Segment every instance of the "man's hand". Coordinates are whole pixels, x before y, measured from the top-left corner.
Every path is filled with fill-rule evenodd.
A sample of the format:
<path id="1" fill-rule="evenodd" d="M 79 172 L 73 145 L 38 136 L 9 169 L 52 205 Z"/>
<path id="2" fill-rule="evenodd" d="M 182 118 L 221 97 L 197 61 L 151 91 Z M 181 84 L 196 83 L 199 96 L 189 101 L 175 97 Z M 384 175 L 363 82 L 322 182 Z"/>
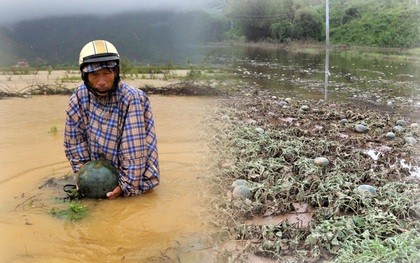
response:
<path id="1" fill-rule="evenodd" d="M 123 192 L 120 186 L 117 186 L 112 192 L 108 192 L 106 195 L 108 198 L 112 200 L 113 199 L 115 199 L 119 197 Z"/>

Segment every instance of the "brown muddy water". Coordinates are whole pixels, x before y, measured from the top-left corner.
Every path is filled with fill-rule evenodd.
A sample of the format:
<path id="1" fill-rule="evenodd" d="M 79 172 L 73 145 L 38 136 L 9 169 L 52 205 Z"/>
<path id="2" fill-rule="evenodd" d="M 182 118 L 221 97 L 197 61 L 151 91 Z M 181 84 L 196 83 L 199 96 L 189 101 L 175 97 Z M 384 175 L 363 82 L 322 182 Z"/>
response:
<path id="1" fill-rule="evenodd" d="M 51 187 L 38 188 L 51 178 L 62 178 L 72 171 L 65 157 L 62 144 L 65 116 L 64 112 L 69 96 L 36 96 L 27 99 L 13 98 L 0 100 L 0 171 L 0 262 L 188 262 L 206 262 L 209 257 L 198 246 L 201 234 L 205 231 L 198 217 L 200 205 L 196 196 L 200 190 L 198 181 L 204 170 L 200 165 L 203 155 L 199 133 L 201 118 L 212 102 L 208 99 L 193 97 L 167 97 L 154 95 L 150 97 L 155 117 L 161 168 L 161 185 L 150 192 L 141 196 L 114 200 L 83 200 L 81 205 L 87 205 L 88 216 L 76 222 L 54 217 L 48 213 L 53 208 L 65 208 L 64 204 L 57 201 L 54 197 L 63 196 L 62 189 Z M 58 129 L 56 134 L 49 132 L 54 126 Z"/>

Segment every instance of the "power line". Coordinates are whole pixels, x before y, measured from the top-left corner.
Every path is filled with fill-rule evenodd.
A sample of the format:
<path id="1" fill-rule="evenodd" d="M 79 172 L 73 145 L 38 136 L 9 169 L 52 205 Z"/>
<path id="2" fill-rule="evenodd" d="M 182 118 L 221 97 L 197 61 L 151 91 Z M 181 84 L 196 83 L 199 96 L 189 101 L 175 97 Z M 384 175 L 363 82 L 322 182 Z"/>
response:
<path id="1" fill-rule="evenodd" d="M 288 14 L 276 15 L 266 15 L 268 16 L 260 15 L 226 15 L 226 17 L 231 19 L 234 20 L 274 20 L 283 18 L 288 17 L 289 17 L 294 14 L 292 13 L 286 13 Z"/>

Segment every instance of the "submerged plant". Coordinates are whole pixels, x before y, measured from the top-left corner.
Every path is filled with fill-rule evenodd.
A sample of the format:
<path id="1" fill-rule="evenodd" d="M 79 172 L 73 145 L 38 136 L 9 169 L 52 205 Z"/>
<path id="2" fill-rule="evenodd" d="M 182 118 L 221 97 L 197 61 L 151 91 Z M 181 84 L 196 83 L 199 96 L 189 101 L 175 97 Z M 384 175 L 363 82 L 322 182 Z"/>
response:
<path id="1" fill-rule="evenodd" d="M 58 130 L 57 124 L 57 120 L 55 118 L 54 122 L 50 127 L 49 133 L 54 134 L 54 135 L 57 134 Z"/>
<path id="2" fill-rule="evenodd" d="M 67 209 L 57 210 L 54 208 L 51 209 L 49 213 L 51 215 L 59 218 L 63 218 L 69 220 L 79 220 L 85 218 L 87 215 L 87 207 L 85 204 L 84 206 L 79 203 L 81 202 L 76 203 L 68 202 L 67 205 Z"/>

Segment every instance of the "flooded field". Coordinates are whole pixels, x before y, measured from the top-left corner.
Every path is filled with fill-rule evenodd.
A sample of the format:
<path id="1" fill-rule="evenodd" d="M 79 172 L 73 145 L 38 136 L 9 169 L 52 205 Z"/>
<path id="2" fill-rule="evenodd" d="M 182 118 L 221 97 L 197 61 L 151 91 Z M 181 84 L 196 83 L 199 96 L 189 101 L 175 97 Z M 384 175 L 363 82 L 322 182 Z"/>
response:
<path id="1" fill-rule="evenodd" d="M 64 194 L 61 188 L 54 184 L 70 174 L 71 169 L 63 150 L 64 112 L 69 96 L 27 95 L 31 89 L 46 86 L 72 88 L 79 82 L 77 71 L 40 71 L 32 75 L 0 75 L 0 90 L 17 94 L 22 97 L 0 99 L 0 164 L 2 168 L 0 175 L 0 258 L 2 262 L 98 262 L 181 262 L 213 262 L 212 253 L 227 248 L 227 256 L 235 255 L 247 262 L 271 262 L 251 253 L 246 257 L 252 244 L 256 245 L 263 241 L 264 253 L 291 253 L 302 240 L 292 239 L 287 235 L 296 223 L 302 228 L 294 230 L 301 238 L 309 235 L 310 221 L 331 218 L 333 212 L 322 206 L 339 196 L 338 211 L 355 203 L 373 207 L 370 213 L 375 216 L 374 203 L 384 208 L 394 206 L 386 195 L 398 196 L 402 216 L 408 217 L 419 211 L 404 194 L 410 192 L 419 196 L 414 184 L 408 186 L 401 181 L 402 193 L 387 185 L 388 181 L 399 184 L 403 177 L 418 177 L 418 170 L 408 169 L 399 164 L 392 168 L 390 163 L 410 155 L 400 133 L 393 142 L 384 138 L 384 132 L 392 128 L 400 112 L 411 125 L 420 121 L 420 66 L 414 62 L 396 62 L 360 55 L 356 59 L 345 52 L 331 53 L 328 88 L 324 86 L 324 53 L 295 53 L 282 50 L 228 49 L 217 52 L 215 65 L 229 68 L 234 75 L 218 82 L 225 86 L 231 85 L 242 94 L 241 101 L 226 101 L 234 108 L 242 108 L 243 112 L 228 111 L 214 122 L 221 132 L 218 138 L 238 133 L 237 139 L 245 135 L 239 142 L 239 149 L 231 157 L 241 164 L 235 168 L 234 162 L 226 162 L 227 170 L 222 172 L 226 185 L 241 176 L 251 182 L 254 196 L 251 205 L 231 201 L 231 189 L 223 189 L 216 199 L 234 210 L 225 214 L 230 225 L 232 218 L 243 212 L 248 218 L 238 232 L 231 230 L 241 240 L 216 246 L 208 245 L 204 237 L 207 233 L 200 219 L 200 211 L 208 209 L 202 205 L 199 195 L 205 192 L 200 183 L 207 172 L 203 166 L 204 153 L 201 121 L 214 109 L 215 101 L 209 98 L 150 95 L 156 123 L 162 178 L 162 184 L 145 195 L 133 198 L 122 198 L 112 201 L 83 200 L 81 204 L 87 206 L 88 216 L 80 221 L 71 221 L 54 217 L 48 213 L 53 209 L 65 208 L 66 204 L 56 199 Z M 353 192 L 354 184 L 366 182 L 377 184 L 380 202 L 362 198 Z M 172 85 L 176 80 L 133 78 L 127 76 L 126 81 L 138 87 L 153 84 L 160 86 Z M 311 159 L 320 153 L 331 154 L 330 159 L 335 165 L 323 169 L 313 166 Z M 371 134 L 358 134 L 352 128 L 360 122 L 373 127 Z M 320 233 L 313 241 L 322 244 L 329 244 Z M 357 158 L 362 159 L 355 168 L 350 162 Z M 411 135 L 417 137 L 418 130 L 407 128 Z M 319 189 L 310 196 L 305 196 L 319 184 Z M 284 160 L 286 164 L 280 164 L 270 154 Z M 389 226 L 397 220 L 387 215 Z M 334 195 L 325 185 L 339 191 Z M 275 237 L 284 235 L 281 245 Z M 386 146 L 393 147 L 396 151 L 391 154 Z M 223 154 L 229 154 L 229 149 L 219 149 Z M 387 151 L 379 157 L 378 149 Z M 418 160 L 413 156 L 413 165 L 418 165 Z M 339 123 L 341 118 L 348 118 L 347 122 Z M 366 212 L 362 210 L 354 210 L 362 215 Z M 320 255 L 311 254 L 311 260 Z M 368 114 L 373 109 L 380 111 Z M 279 174 L 285 178 L 274 178 Z M 353 175 L 358 173 L 356 182 Z M 362 149 L 374 151 L 366 153 Z"/>
<path id="2" fill-rule="evenodd" d="M 0 164 L 2 168 L 0 179 L 0 262 L 97 262 L 99 258 L 103 262 L 153 262 L 162 259 L 188 258 L 187 262 L 203 262 L 203 255 L 194 251 L 203 230 L 197 214 L 198 208 L 196 195 L 199 191 L 199 178 L 202 172 L 199 164 L 202 160 L 199 132 L 201 117 L 205 110 L 212 103 L 208 99 L 176 97 L 151 96 L 159 141 L 158 145 L 160 156 L 162 184 L 151 192 L 139 197 L 99 201 L 83 200 L 82 204 L 87 206 L 88 216 L 80 221 L 70 221 L 53 217 L 49 213 L 52 208 L 60 209 L 66 206 L 53 198 L 63 196 L 61 188 L 47 185 L 39 189 L 50 178 L 60 179 L 71 171 L 63 151 L 63 132 L 65 117 L 64 111 L 69 96 L 35 96 L 31 98 L 13 98 L 0 100 Z M 57 127 L 57 133 L 51 133 L 51 127 Z"/>
<path id="3" fill-rule="evenodd" d="M 257 88 L 269 90 L 282 96 L 304 99 L 321 99 L 333 101 L 342 101 L 351 102 L 357 105 L 366 106 L 392 112 L 398 112 L 403 111 L 408 114 L 414 111 L 418 113 L 420 106 L 420 61 L 408 58 L 394 59 L 389 58 L 398 55 L 397 51 L 332 50 L 330 50 L 328 57 L 328 79 L 325 75 L 326 67 L 326 50 L 314 50 L 310 52 L 298 49 L 293 50 L 257 47 L 232 47 L 226 48 L 214 49 L 218 63 L 233 69 L 234 74 L 245 83 L 250 83 Z M 411 117 L 417 118 L 416 114 L 411 114 Z"/>

